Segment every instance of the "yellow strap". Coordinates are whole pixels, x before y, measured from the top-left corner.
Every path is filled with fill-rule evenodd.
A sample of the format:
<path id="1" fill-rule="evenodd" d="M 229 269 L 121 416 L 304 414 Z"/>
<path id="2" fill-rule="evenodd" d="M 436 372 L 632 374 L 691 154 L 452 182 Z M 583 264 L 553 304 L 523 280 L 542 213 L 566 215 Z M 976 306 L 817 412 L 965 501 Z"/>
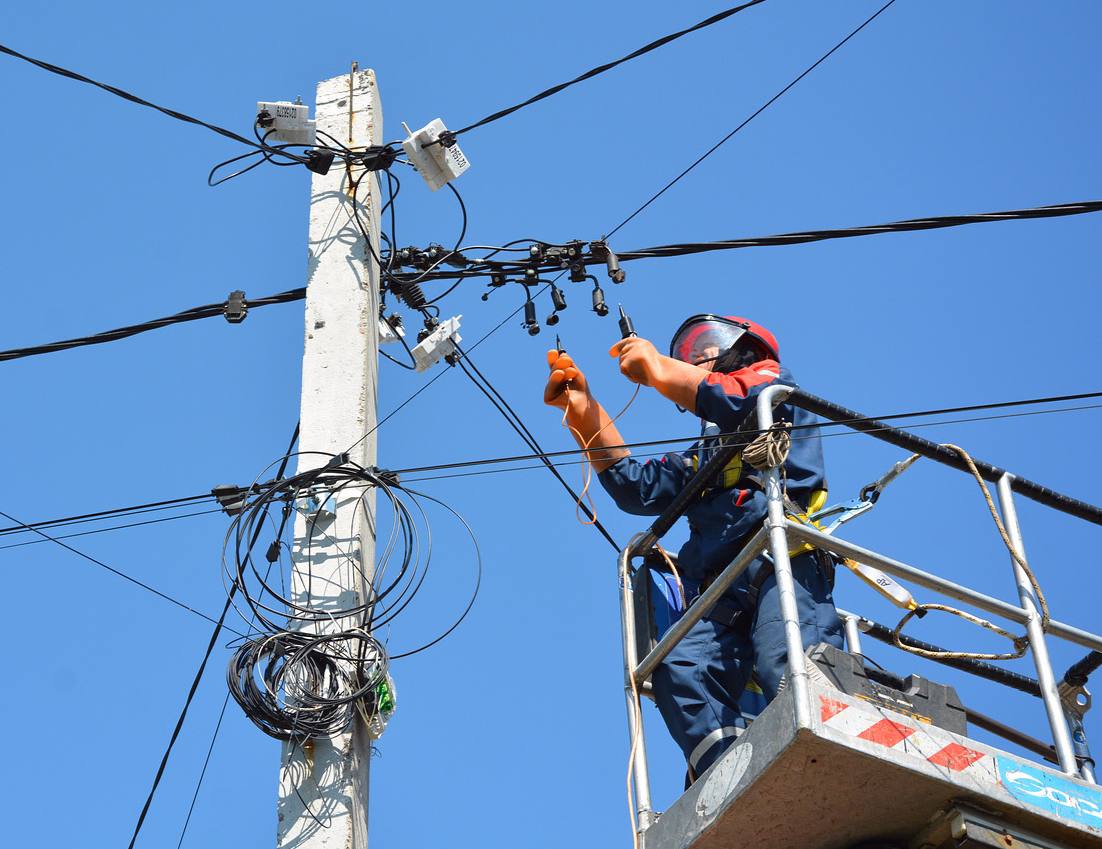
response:
<path id="1" fill-rule="evenodd" d="M 718 476 L 720 483 L 718 488 L 723 489 L 730 489 L 735 487 L 741 477 L 743 465 L 741 452 L 729 461 Z M 699 469 L 699 458 L 697 454 L 694 454 L 691 462 L 694 475 Z"/>
<path id="2" fill-rule="evenodd" d="M 821 530 L 822 526 L 820 522 L 810 520 L 809 515 L 817 512 L 823 508 L 828 497 L 828 493 L 826 489 L 812 491 L 807 512 L 793 515 L 789 514 L 792 518 Z M 792 557 L 815 550 L 814 546 L 809 543 L 803 543 L 789 550 L 789 556 Z"/>

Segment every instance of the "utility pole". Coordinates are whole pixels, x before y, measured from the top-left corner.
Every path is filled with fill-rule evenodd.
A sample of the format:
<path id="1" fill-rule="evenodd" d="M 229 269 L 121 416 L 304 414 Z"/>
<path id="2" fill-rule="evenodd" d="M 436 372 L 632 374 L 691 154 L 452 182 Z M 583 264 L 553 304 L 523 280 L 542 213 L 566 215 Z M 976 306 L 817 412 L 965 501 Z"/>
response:
<path id="1" fill-rule="evenodd" d="M 364 436 L 376 424 L 379 270 L 352 216 L 351 182 L 362 176 L 359 168 L 350 169 L 337 161 L 326 175 L 313 174 L 311 189 L 308 268 L 299 450 L 339 454 L 355 444 L 349 459 L 366 467 L 376 464 L 376 435 Z M 358 715 L 347 732 L 302 743 L 283 743 L 278 808 L 277 846 L 283 849 L 364 849 L 367 845 L 368 770 L 372 740 Z M 361 508 L 361 489 L 355 489 L 327 508 L 337 516 L 308 535 L 308 521 L 300 511 L 296 517 L 291 591 L 297 602 L 318 609 L 347 609 L 367 597 L 365 582 L 372 580 L 375 552 L 374 499 L 370 492 L 363 499 L 368 509 Z M 382 111 L 374 71 L 358 69 L 354 62 L 350 74 L 322 81 L 316 86 L 316 128 L 356 150 L 382 142 Z M 364 176 L 359 192 L 360 216 L 372 238 L 372 250 L 378 255 L 378 195 L 375 175 Z M 327 458 L 307 453 L 300 457 L 299 473 L 323 465 Z M 342 631 L 358 623 L 344 621 L 324 627 Z M 318 143 L 332 144 L 321 135 Z"/>

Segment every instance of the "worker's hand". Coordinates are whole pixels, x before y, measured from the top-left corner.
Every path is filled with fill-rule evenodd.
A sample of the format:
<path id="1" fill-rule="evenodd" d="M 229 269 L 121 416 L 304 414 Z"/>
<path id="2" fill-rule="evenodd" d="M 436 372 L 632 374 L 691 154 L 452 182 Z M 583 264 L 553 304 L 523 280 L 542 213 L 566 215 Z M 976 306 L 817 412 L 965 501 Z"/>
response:
<path id="1" fill-rule="evenodd" d="M 619 358 L 620 372 L 634 383 L 646 386 L 656 386 L 662 383 L 665 370 L 665 362 L 668 358 L 661 355 L 650 341 L 639 337 L 629 337 L 618 342 L 609 351 L 610 356 Z"/>
<path id="2" fill-rule="evenodd" d="M 551 371 L 544 392 L 544 400 L 546 404 L 566 411 L 569 420 L 581 419 L 592 403 L 592 399 L 585 376 L 575 364 L 569 354 L 552 349 L 547 352 L 547 360 Z"/>

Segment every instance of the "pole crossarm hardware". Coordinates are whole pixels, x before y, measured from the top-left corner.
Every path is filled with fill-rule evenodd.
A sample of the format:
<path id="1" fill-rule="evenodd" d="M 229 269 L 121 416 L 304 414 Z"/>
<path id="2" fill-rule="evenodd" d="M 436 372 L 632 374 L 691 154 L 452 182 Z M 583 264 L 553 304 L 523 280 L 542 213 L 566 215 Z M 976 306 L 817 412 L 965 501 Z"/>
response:
<path id="1" fill-rule="evenodd" d="M 1082 688 L 1089 674 L 1102 665 L 1102 636 L 1053 619 L 1042 629 L 1035 594 L 1019 563 L 1024 554 L 1012 491 L 1094 524 L 1102 524 L 1102 509 L 1014 475 L 990 463 L 974 462 L 982 478 L 998 484 L 999 503 L 1012 547 L 1012 565 L 1020 603 L 1007 602 L 849 542 L 787 516 L 779 464 L 762 472 L 769 516 L 734 559 L 649 650 L 639 640 L 636 617 L 649 615 L 634 594 L 637 571 L 631 561 L 646 556 L 714 479 L 717 472 L 749 444 L 753 437 L 774 427 L 773 407 L 782 403 L 801 408 L 907 450 L 968 473 L 969 467 L 958 453 L 790 386 L 775 384 L 760 392 L 756 409 L 720 445 L 670 507 L 621 551 L 618 559 L 624 658 L 625 691 L 632 744 L 632 781 L 635 793 L 634 828 L 640 834 L 659 821 L 651 803 L 645 741 L 642 737 L 640 694 L 647 691 L 648 679 L 673 648 L 710 609 L 759 555 L 769 553 L 776 576 L 788 658 L 789 706 L 797 729 L 814 727 L 810 685 L 799 625 L 789 553 L 790 547 L 799 543 L 882 570 L 887 574 L 1027 627 L 1026 641 L 1038 675 L 1034 678 L 970 658 L 942 657 L 938 662 L 1038 697 L 1046 709 L 1053 742 L 1051 746 L 983 714 L 967 711 L 974 726 L 996 733 L 1057 765 L 1063 773 L 1094 783 L 1093 765 L 1081 719 L 1089 705 L 1089 694 Z M 1057 637 L 1092 650 L 1056 683 L 1048 653 L 1047 640 Z M 894 632 L 885 626 L 841 610 L 851 653 L 860 654 L 859 633 L 894 643 Z M 906 636 L 904 645 L 944 653 L 944 649 Z M 891 686 L 896 677 L 869 669 L 868 677 Z"/>

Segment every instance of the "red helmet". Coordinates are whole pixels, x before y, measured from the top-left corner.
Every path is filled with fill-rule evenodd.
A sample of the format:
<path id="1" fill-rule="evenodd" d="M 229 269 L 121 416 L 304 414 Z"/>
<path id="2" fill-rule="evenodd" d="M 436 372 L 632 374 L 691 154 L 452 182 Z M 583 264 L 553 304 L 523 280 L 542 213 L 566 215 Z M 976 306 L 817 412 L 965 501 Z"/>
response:
<path id="1" fill-rule="evenodd" d="M 670 356 L 688 363 L 696 364 L 711 359 L 702 355 L 706 349 L 715 348 L 721 355 L 737 342 L 747 336 L 756 341 L 769 357 L 779 362 L 779 345 L 771 332 L 756 323 L 737 316 L 719 316 L 711 314 L 698 314 L 687 319 L 673 336 L 670 347 Z"/>

